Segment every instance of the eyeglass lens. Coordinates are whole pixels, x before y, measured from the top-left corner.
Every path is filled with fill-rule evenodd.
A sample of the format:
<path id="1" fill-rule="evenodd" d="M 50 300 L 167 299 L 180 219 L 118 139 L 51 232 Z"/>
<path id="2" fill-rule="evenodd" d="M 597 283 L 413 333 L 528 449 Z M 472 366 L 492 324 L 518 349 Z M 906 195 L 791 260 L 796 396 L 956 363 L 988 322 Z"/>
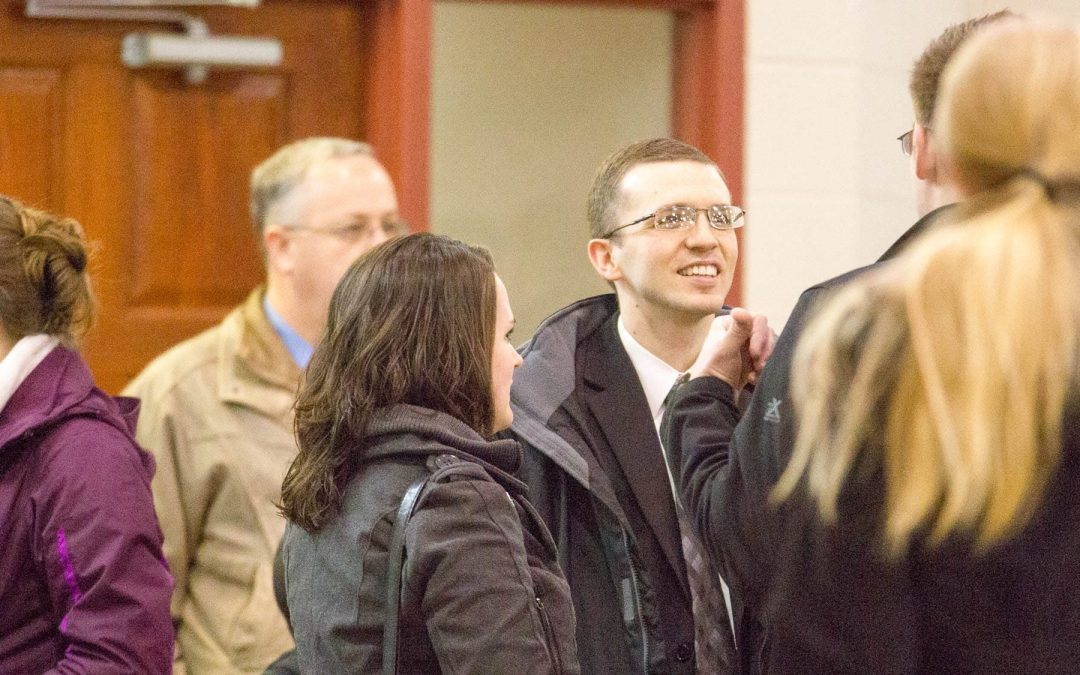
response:
<path id="1" fill-rule="evenodd" d="M 912 153 L 913 129 L 907 131 L 896 138 L 900 141 L 902 152 L 909 157 Z"/>
<path id="2" fill-rule="evenodd" d="M 715 205 L 702 209 L 686 206 L 676 205 L 659 209 L 655 215 L 655 227 L 659 229 L 677 229 L 691 226 L 695 223 L 699 211 L 705 211 L 711 226 L 718 229 L 724 229 L 731 228 L 743 215 L 742 210 L 737 207 L 726 205 Z"/>

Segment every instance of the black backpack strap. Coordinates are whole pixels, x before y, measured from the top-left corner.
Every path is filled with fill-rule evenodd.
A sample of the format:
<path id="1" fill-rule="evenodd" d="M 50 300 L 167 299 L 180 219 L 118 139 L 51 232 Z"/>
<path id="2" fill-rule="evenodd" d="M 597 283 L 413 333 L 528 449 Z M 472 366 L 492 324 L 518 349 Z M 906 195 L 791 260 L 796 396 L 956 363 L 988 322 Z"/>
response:
<path id="1" fill-rule="evenodd" d="M 473 462 L 462 459 L 452 454 L 447 453 L 430 458 L 427 462 L 427 468 L 430 473 L 415 480 L 405 491 L 394 522 L 388 553 L 387 569 L 386 606 L 383 639 L 383 675 L 396 675 L 399 657 L 400 635 L 400 609 L 403 581 L 402 577 L 405 545 L 405 530 L 428 483 L 438 483 L 461 478 L 492 480 L 482 467 Z"/>
<path id="2" fill-rule="evenodd" d="M 386 610 L 384 621 L 383 648 L 383 675 L 397 675 L 398 656 L 399 614 L 402 589 L 402 572 L 405 529 L 423 489 L 431 478 L 430 474 L 417 479 L 407 488 L 400 504 L 392 531 L 390 546 L 388 553 Z"/>

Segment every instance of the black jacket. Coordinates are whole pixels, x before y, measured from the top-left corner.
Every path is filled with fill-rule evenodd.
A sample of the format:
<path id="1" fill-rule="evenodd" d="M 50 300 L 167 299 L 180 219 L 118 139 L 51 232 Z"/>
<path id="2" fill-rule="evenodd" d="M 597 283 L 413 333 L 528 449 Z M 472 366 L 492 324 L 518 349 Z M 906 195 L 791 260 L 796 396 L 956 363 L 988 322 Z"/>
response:
<path id="1" fill-rule="evenodd" d="M 735 616 L 743 672 L 764 672 L 767 659 L 767 643 L 761 611 L 768 578 L 772 578 L 778 544 L 771 510 L 767 506 L 768 495 L 791 456 L 796 435 L 793 410 L 789 396 L 789 373 L 796 343 L 818 303 L 842 286 L 895 256 L 951 207 L 942 207 L 922 217 L 874 263 L 810 287 L 802 293 L 757 384 L 747 410 L 740 416 L 737 409 L 728 409 L 722 399 L 723 384 L 712 378 L 698 378 L 679 388 L 673 396 L 664 424 L 665 443 L 682 472 L 680 488 L 685 502 L 694 514 L 696 525 L 731 590 L 735 606 L 744 609 Z"/>
<path id="2" fill-rule="evenodd" d="M 520 448 L 510 440 L 486 441 L 458 419 L 417 406 L 401 405 L 380 412 L 371 420 L 363 460 L 345 488 L 341 512 L 314 534 L 289 523 L 282 545 L 287 603 L 301 670 L 312 673 L 381 673 L 389 542 L 402 496 L 415 479 L 431 474 L 406 527 L 401 600 L 399 673 L 578 673 L 573 630 L 574 618 L 567 585 L 557 564 L 554 541 L 525 497 L 525 485 L 511 475 L 520 465 Z"/>
<path id="3" fill-rule="evenodd" d="M 554 533 L 578 618 L 577 637 L 580 662 L 585 673 L 692 673 L 694 627 L 685 566 L 672 496 L 660 445 L 640 382 L 616 332 L 617 304 L 613 294 L 575 302 L 547 319 L 521 351 L 525 361 L 515 376 L 511 399 L 515 417 L 511 431 L 524 448 L 523 476 L 530 487 L 530 498 Z M 726 635 L 731 634 L 725 616 L 719 617 Z"/>

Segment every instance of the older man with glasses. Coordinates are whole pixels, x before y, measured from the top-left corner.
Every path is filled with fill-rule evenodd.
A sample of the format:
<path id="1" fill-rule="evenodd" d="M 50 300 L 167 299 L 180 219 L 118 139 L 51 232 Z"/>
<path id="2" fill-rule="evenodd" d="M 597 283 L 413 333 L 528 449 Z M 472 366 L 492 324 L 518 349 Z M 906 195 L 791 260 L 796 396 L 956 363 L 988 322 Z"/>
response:
<path id="1" fill-rule="evenodd" d="M 715 377 L 695 377 L 673 394 L 664 434 L 665 442 L 683 476 L 681 489 L 687 508 L 692 511 L 733 595 L 745 610 L 737 625 L 743 672 L 769 672 L 767 608 L 761 605 L 774 566 L 779 564 L 770 522 L 762 522 L 763 514 L 776 514 L 766 506 L 770 491 L 791 455 L 796 434 L 788 380 L 795 345 L 815 306 L 825 297 L 869 268 L 862 268 L 814 286 L 802 294 L 755 389 L 753 397 L 731 439 L 717 432 L 716 419 L 739 414 L 731 399 L 731 388 Z M 921 217 L 871 268 L 896 256 L 909 242 L 939 218 L 957 199 L 957 191 L 941 171 L 936 144 L 930 131 L 939 80 L 948 60 L 966 38 L 982 25 L 1011 15 L 1006 11 L 951 26 L 928 46 L 916 62 L 909 83 L 916 119 L 912 129 L 898 136 L 903 153 L 910 156 L 917 183 L 917 207 Z M 707 363 L 712 353 L 705 353 L 701 360 Z"/>
<path id="2" fill-rule="evenodd" d="M 251 172 L 251 214 L 266 269 L 266 282 L 216 326 L 158 356 L 129 386 L 126 393 L 143 399 L 136 437 L 157 459 L 157 473 L 151 485 L 164 536 L 164 551 L 176 581 L 171 606 L 177 633 L 176 673 L 260 673 L 294 643 L 274 597 L 271 567 L 286 524 L 277 512 L 282 480 L 297 451 L 293 433 L 293 406 L 300 376 L 325 325 L 331 295 L 349 265 L 365 251 L 408 230 L 398 219 L 398 204 L 391 178 L 367 144 L 339 138 L 308 138 L 283 147 Z"/>
<path id="3" fill-rule="evenodd" d="M 530 486 L 530 497 L 553 532 L 576 609 L 579 657 L 584 673 L 736 673 L 733 637 L 720 581 L 673 493 L 674 479 L 658 435 L 669 393 L 695 361 L 730 288 L 739 250 L 734 230 L 745 223 L 745 211 L 731 203 L 731 195 L 717 164 L 695 148 L 669 138 L 638 142 L 612 155 L 599 170 L 588 199 L 591 237 L 586 249 L 594 269 L 615 289 L 613 294 L 584 299 L 551 315 L 521 351 L 525 359 L 512 386 L 513 434 L 525 448 L 523 474 Z"/>

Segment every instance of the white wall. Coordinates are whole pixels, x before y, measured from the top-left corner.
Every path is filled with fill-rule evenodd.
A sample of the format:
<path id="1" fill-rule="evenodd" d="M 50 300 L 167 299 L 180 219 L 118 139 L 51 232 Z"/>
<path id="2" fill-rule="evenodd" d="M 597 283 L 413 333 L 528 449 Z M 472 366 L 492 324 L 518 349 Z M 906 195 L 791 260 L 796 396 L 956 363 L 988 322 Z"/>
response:
<path id="1" fill-rule="evenodd" d="M 775 326 L 782 325 L 803 288 L 874 260 L 917 218 L 910 166 L 894 138 L 912 126 L 913 116 L 907 90 L 908 71 L 925 45 L 947 25 L 968 17 L 960 0 L 753 0 L 748 3 L 746 201 L 750 214 L 744 255 L 747 305 L 768 315 Z"/>
<path id="2" fill-rule="evenodd" d="M 1057 18 L 1080 23 L 1080 4 L 1075 0 L 1011 0 L 1007 3 L 1002 0 L 968 0 L 968 5 L 972 16 L 995 12 L 1001 9 L 1007 8 L 1015 12 L 1033 15 L 1048 14 Z"/>
<path id="3" fill-rule="evenodd" d="M 523 341 L 546 315 L 571 301 L 608 290 L 588 263 L 585 247 L 588 239 L 585 211 L 586 195 L 598 165 L 613 151 L 639 138 L 669 135 L 673 16 L 666 12 L 542 4 L 436 2 L 435 6 L 433 64 L 432 195 L 432 230 L 490 247 L 508 289 L 518 323 L 515 336 Z"/>
<path id="4" fill-rule="evenodd" d="M 748 18 L 747 82 L 746 205 L 751 214 L 743 253 L 746 305 L 766 313 L 774 325 L 782 326 L 803 288 L 874 260 L 917 219 L 910 162 L 900 152 L 896 137 L 914 121 L 906 85 L 910 68 L 925 46 L 950 24 L 1003 9 L 1026 13 L 1047 12 L 1080 22 L 1080 2 L 1072 0 L 900 0 L 747 0 Z"/>

